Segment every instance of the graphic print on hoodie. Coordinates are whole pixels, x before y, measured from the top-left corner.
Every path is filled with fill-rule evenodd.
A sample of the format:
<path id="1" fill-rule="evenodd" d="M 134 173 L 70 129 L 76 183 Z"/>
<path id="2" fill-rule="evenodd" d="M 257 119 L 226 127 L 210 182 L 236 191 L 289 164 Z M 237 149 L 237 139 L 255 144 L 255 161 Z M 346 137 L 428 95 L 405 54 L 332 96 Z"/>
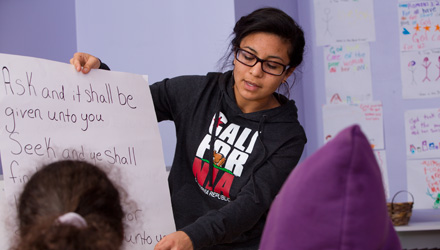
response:
<path id="1" fill-rule="evenodd" d="M 239 178 L 242 174 L 245 165 L 254 148 L 258 135 L 258 131 L 252 130 L 246 127 L 243 127 L 233 123 L 229 123 L 227 117 L 220 111 L 218 117 L 218 122 L 215 123 L 216 117 L 213 118 L 207 134 L 206 134 L 198 147 L 193 163 L 193 173 L 196 181 L 203 192 L 207 195 L 229 202 L 230 200 L 230 190 L 235 178 Z M 212 150 L 211 143 L 213 130 L 215 134 L 213 153 L 210 151 Z M 213 168 L 210 167 L 211 161 Z"/>

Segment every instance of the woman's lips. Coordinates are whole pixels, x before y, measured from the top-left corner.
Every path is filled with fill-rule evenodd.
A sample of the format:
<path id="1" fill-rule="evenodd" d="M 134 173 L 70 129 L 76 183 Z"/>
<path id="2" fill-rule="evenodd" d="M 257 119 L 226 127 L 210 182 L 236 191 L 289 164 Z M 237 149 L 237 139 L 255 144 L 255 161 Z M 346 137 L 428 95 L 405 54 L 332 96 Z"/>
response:
<path id="1" fill-rule="evenodd" d="M 257 86 L 257 85 L 253 83 L 248 81 L 244 81 L 245 85 L 245 88 L 249 90 L 253 91 L 259 88 L 259 86 Z"/>

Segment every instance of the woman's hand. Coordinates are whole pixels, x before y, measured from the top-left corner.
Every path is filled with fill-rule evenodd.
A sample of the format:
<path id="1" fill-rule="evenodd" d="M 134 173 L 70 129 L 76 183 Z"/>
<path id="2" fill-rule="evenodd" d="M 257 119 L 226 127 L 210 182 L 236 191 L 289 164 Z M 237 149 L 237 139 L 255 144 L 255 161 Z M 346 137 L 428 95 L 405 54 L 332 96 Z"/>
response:
<path id="1" fill-rule="evenodd" d="M 70 59 L 70 64 L 74 65 L 75 69 L 79 72 L 82 71 L 82 73 L 86 74 L 92 69 L 98 69 L 100 66 L 100 60 L 96 57 L 86 53 L 80 52 L 78 52 L 74 54 L 73 58 Z"/>
<path id="2" fill-rule="evenodd" d="M 191 240 L 187 234 L 182 231 L 178 231 L 163 237 L 155 247 L 154 250 L 193 250 L 193 245 Z"/>

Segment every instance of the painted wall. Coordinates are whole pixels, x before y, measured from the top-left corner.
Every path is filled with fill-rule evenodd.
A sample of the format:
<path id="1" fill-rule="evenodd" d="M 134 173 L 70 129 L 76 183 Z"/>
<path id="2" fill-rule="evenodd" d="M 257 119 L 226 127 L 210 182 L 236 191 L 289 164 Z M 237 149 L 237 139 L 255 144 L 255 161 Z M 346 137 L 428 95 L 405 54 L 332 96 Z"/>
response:
<path id="1" fill-rule="evenodd" d="M 0 53 L 14 54 L 48 59 L 57 61 L 68 62 L 71 57 L 77 48 L 76 32 L 74 0 L 59 1 L 55 0 L 42 0 L 38 1 L 28 0 L 0 0 Z M 2 175 L 2 169 L 0 164 L 0 175 Z"/>
<path id="2" fill-rule="evenodd" d="M 41 0 L 37 1 L 29 0 L 0 0 L 0 53 L 4 53 L 30 56 L 65 62 L 69 62 L 68 61 L 77 48 L 74 0 L 66 0 L 62 1 L 52 0 Z"/>

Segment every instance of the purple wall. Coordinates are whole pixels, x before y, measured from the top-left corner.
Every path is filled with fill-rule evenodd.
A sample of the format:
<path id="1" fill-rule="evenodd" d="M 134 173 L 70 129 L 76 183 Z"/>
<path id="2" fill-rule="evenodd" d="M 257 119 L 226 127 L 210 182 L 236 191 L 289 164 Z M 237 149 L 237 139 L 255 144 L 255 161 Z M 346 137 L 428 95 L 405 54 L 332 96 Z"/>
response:
<path id="1" fill-rule="evenodd" d="M 68 61 L 77 49 L 76 34 L 75 9 L 75 0 L 62 1 L 52 0 L 41 0 L 37 1 L 31 0 L 0 0 L 0 53 L 12 54 L 36 57 L 41 58 L 64 62 Z M 0 175 L 2 175 L 1 164 L 0 162 Z"/>
<path id="2" fill-rule="evenodd" d="M 43 58 L 58 61 L 67 62 L 77 49 L 76 38 L 75 9 L 75 0 L 62 1 L 54 0 L 0 0 L 0 53 L 15 54 Z"/>

